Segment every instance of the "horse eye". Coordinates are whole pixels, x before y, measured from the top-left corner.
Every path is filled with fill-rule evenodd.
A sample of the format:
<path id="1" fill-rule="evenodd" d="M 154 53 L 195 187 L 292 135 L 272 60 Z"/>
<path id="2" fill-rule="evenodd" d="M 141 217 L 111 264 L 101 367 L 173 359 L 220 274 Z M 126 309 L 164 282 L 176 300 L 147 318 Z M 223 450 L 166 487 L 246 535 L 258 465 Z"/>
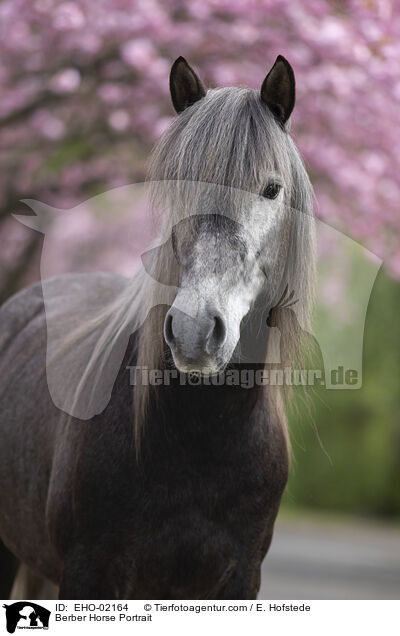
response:
<path id="1" fill-rule="evenodd" d="M 280 184 L 276 183 L 271 183 L 267 185 L 262 194 L 263 197 L 266 198 L 271 199 L 275 199 L 278 195 L 282 187 Z"/>

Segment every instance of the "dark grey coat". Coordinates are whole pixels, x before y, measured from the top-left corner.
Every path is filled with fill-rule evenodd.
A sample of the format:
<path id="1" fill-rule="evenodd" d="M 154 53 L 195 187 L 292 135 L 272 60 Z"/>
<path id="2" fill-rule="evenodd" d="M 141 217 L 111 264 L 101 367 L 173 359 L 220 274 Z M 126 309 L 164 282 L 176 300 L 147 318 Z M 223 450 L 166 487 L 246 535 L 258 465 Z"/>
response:
<path id="1" fill-rule="evenodd" d="M 0 535 L 7 548 L 39 577 L 45 577 L 60 587 L 60 598 L 118 599 L 172 598 L 254 598 L 259 588 L 261 563 L 271 541 L 273 525 L 287 476 L 287 449 L 281 425 L 265 394 L 259 388 L 184 386 L 157 387 L 157 399 L 151 399 L 139 465 L 136 461 L 132 422 L 132 391 L 126 366 L 136 363 L 136 335 L 132 334 L 109 404 L 103 412 L 87 421 L 77 420 L 57 409 L 51 400 L 46 381 L 46 324 L 40 283 L 14 296 L 0 309 Z M 103 303 L 125 283 L 123 278 L 101 274 L 54 279 L 45 292 L 56 294 L 70 285 L 84 314 L 85 303 Z"/>

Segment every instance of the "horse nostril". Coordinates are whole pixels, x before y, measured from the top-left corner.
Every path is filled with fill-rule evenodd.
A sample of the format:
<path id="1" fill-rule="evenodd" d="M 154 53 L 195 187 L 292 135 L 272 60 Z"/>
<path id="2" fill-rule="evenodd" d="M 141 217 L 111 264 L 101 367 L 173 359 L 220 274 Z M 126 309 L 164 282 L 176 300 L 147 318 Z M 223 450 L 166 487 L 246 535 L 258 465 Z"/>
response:
<path id="1" fill-rule="evenodd" d="M 218 315 L 214 317 L 214 331 L 213 333 L 214 337 L 219 344 L 221 344 L 224 342 L 226 335 L 226 326 L 222 317 Z"/>
<path id="2" fill-rule="evenodd" d="M 224 320 L 220 314 L 216 314 L 213 318 L 213 325 L 212 329 L 209 334 L 207 341 L 206 349 L 208 353 L 212 353 L 216 349 L 222 345 L 226 339 L 227 331 L 226 325 Z"/>
<path id="3" fill-rule="evenodd" d="M 165 339 L 168 345 L 172 345 L 174 341 L 174 336 L 172 326 L 173 317 L 171 313 L 169 312 L 168 312 L 165 319 L 164 328 L 164 333 Z"/>

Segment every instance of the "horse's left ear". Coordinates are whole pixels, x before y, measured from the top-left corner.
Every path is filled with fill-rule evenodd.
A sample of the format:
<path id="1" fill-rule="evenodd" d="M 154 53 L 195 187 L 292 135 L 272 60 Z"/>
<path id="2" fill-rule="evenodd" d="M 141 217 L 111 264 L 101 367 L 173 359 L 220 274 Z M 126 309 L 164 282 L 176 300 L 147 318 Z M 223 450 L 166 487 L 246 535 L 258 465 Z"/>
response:
<path id="1" fill-rule="evenodd" d="M 279 55 L 276 60 L 273 66 L 264 80 L 261 89 L 261 98 L 273 113 L 281 125 L 284 125 L 288 119 L 293 109 L 295 102 L 295 78 L 293 70 L 290 64 L 283 56 Z"/>
<path id="2" fill-rule="evenodd" d="M 206 90 L 203 84 L 194 71 L 183 57 L 179 57 L 174 63 L 171 69 L 170 76 L 170 89 L 172 101 L 176 112 L 179 113 L 206 95 Z"/>

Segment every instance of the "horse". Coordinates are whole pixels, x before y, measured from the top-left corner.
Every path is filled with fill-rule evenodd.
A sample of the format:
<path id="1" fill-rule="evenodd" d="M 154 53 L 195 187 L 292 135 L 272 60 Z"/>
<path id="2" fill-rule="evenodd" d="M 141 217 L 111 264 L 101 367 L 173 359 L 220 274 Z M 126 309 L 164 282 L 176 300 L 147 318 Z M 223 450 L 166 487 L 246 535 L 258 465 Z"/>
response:
<path id="1" fill-rule="evenodd" d="M 261 565 L 271 543 L 275 521 L 288 475 L 290 449 L 285 413 L 286 389 L 261 382 L 249 387 L 226 379 L 234 372 L 265 369 L 270 339 L 266 317 L 287 289 L 295 291 L 297 318 L 306 329 L 314 292 L 314 230 L 312 185 L 289 131 L 289 119 L 295 103 L 295 80 L 292 66 L 279 55 L 259 90 L 237 87 L 208 89 L 182 56 L 170 68 L 170 92 L 176 115 L 153 149 L 149 175 L 152 196 L 165 218 L 157 243 L 143 257 L 143 268 L 130 280 L 108 273 L 66 274 L 44 282 L 60 338 L 58 364 L 57 347 L 52 351 L 66 387 L 76 374 L 63 372 L 61 349 L 73 360 L 88 341 L 90 354 L 78 382 L 77 399 L 65 410 L 54 402 L 46 375 L 46 315 L 42 281 L 16 294 L 0 309 L 0 431 L 0 513 L 1 559 L 6 568 L 2 584 L 14 598 L 107 599 L 254 599 L 259 591 Z M 83 416 L 79 404 L 88 404 L 88 390 L 110 368 L 115 350 L 122 351 L 107 405 Z M 284 323 L 286 311 L 274 315 L 287 350 L 299 355 L 298 330 Z M 127 369 L 145 369 L 174 372 L 167 382 L 133 382 Z M 169 304 L 159 302 L 156 288 L 172 290 Z M 245 354 L 248 342 L 253 343 L 261 360 Z"/>

